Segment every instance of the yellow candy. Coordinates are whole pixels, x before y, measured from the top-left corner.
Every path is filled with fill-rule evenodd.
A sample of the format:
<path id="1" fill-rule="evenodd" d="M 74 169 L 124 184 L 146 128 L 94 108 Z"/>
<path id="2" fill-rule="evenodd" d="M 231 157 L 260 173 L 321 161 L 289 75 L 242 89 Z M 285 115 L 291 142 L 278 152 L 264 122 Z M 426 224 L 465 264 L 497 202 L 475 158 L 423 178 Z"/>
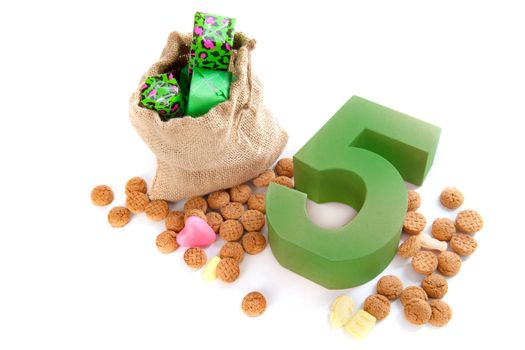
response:
<path id="1" fill-rule="evenodd" d="M 216 279 L 217 277 L 216 272 L 216 268 L 218 264 L 221 260 L 219 256 L 216 256 L 210 260 L 206 265 L 203 270 L 202 275 L 203 279 L 207 281 L 212 281 Z"/>
<path id="2" fill-rule="evenodd" d="M 353 308 L 353 301 L 349 296 L 343 295 L 338 297 L 333 301 L 331 309 L 329 318 L 331 326 L 334 329 L 343 327 L 350 319 Z"/>
<path id="3" fill-rule="evenodd" d="M 345 327 L 345 331 L 360 340 L 364 338 L 372 329 L 376 322 L 376 318 L 367 312 L 361 309 L 352 317 Z"/>

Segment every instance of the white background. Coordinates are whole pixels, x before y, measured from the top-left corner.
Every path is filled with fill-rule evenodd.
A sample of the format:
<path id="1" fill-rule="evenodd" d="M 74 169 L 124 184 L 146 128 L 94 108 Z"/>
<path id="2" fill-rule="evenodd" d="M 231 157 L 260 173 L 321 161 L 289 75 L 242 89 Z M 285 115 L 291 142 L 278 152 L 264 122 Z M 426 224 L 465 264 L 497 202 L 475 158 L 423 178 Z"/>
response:
<path id="1" fill-rule="evenodd" d="M 193 1 L 75 1 L 3 1 L 0 12 L 1 125 L 0 130 L 1 173 L 0 268 L 0 349 L 80 349 L 267 348 L 271 347 L 316 348 L 386 347 L 425 348 L 496 346 L 513 348 L 522 346 L 523 284 L 523 173 L 522 168 L 525 77 L 525 12 L 518 1 L 321 1 L 317 2 Z M 286 270 L 277 264 L 270 251 L 244 259 L 241 278 L 234 284 L 204 283 L 199 272 L 190 271 L 182 262 L 182 249 L 170 255 L 159 254 L 154 243 L 163 226 L 136 215 L 125 229 L 112 229 L 106 222 L 107 208 L 96 208 L 90 202 L 90 188 L 103 183 L 112 186 L 116 195 L 114 205 L 124 204 L 124 181 L 135 175 L 153 178 L 154 158 L 128 121 L 128 99 L 143 72 L 157 59 L 171 30 L 191 31 L 194 10 L 237 17 L 237 27 L 259 41 L 253 55 L 254 69 L 264 83 L 267 103 L 291 137 L 284 155 L 292 155 L 354 94 L 361 96 L 442 127 L 442 135 L 434 166 L 419 192 L 424 200 L 421 209 L 429 221 L 441 216 L 455 217 L 436 203 L 439 192 L 446 186 L 458 186 L 466 196 L 464 207 L 481 211 L 486 227 L 476 235 L 480 249 L 464 263 L 459 275 L 449 280 L 449 293 L 444 297 L 454 310 L 452 322 L 444 328 L 410 326 L 403 318 L 399 302 L 393 303 L 390 317 L 378 324 L 365 341 L 358 342 L 341 330 L 331 331 L 327 319 L 331 299 L 345 292 L 359 305 L 374 290 L 375 280 L 351 290 L 329 291 Z M 239 311 L 242 297 L 251 290 L 261 290 L 270 303 L 264 316 L 252 320 Z M 396 258 L 385 272 L 397 274 L 408 284 L 418 284 L 421 278 L 411 271 L 407 261 Z M 317 221 L 344 221 L 349 209 L 326 205 L 313 211 Z M 219 244 L 207 250 L 210 257 L 217 251 Z"/>

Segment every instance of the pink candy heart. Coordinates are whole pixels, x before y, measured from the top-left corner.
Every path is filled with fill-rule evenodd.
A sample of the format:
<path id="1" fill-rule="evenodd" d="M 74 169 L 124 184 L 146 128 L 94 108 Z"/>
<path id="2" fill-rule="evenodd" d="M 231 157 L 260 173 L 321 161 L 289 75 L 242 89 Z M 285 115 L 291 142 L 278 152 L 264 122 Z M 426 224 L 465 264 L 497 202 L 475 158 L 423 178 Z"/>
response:
<path id="1" fill-rule="evenodd" d="M 208 246 L 213 243 L 216 239 L 216 235 L 212 228 L 207 224 L 207 222 L 196 216 L 191 216 L 186 220 L 184 228 L 179 233 L 176 238 L 177 243 L 181 246 L 192 247 L 204 247 Z"/>

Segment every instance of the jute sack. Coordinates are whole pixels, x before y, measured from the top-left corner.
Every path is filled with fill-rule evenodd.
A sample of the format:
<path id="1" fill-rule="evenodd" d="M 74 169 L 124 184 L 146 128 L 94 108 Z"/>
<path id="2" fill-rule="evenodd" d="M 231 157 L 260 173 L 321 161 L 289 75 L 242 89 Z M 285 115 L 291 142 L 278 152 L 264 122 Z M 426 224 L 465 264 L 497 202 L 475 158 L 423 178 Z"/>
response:
<path id="1" fill-rule="evenodd" d="M 188 61 L 192 35 L 172 32 L 158 62 L 152 65 L 144 75 L 130 99 L 130 119 L 137 132 L 157 157 L 157 171 L 149 192 L 150 198 L 175 201 L 197 195 L 201 195 L 240 184 L 256 176 L 271 166 L 284 149 L 288 139 L 287 135 L 270 112 L 263 104 L 263 89 L 258 78 L 251 73 L 251 52 L 255 46 L 255 40 L 248 38 L 241 33 L 236 34 L 230 70 L 236 78 L 231 85 L 229 99 L 213 108 L 203 116 L 196 118 L 188 116 L 172 119 L 166 122 L 161 121 L 157 112 L 139 106 L 141 87 L 147 77 L 182 68 Z"/>

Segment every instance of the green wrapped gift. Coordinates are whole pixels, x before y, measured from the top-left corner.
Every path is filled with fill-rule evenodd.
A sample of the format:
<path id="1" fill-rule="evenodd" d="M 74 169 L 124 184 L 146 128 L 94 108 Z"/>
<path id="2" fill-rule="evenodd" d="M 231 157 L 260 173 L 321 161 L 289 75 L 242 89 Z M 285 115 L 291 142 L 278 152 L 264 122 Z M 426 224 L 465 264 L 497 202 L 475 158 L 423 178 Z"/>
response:
<path id="1" fill-rule="evenodd" d="M 149 77 L 148 77 L 141 89 L 140 102 L 143 107 L 157 111 L 161 120 L 166 121 L 172 118 L 184 115 L 184 108 L 185 104 L 177 81 L 172 72 Z"/>
<path id="2" fill-rule="evenodd" d="M 229 98 L 229 91 L 232 78 L 231 72 L 205 69 L 196 67 L 193 72 L 191 82 L 186 113 L 188 115 L 195 117 L 201 116 L 206 113 L 212 108 L 218 104 L 225 101 Z"/>
<path id="3" fill-rule="evenodd" d="M 195 67 L 219 70 L 228 70 L 230 60 L 233 46 L 236 19 L 198 12 L 196 12 L 194 22 L 193 35 L 191 47 L 190 63 L 190 74 Z"/>

